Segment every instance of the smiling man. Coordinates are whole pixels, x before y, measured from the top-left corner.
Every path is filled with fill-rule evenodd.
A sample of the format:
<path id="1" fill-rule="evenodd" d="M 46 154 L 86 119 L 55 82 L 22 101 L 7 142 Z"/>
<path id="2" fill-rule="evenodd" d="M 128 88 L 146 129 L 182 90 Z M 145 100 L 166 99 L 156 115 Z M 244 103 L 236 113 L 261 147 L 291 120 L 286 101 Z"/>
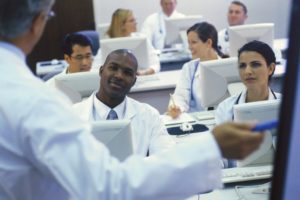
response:
<path id="1" fill-rule="evenodd" d="M 90 121 L 117 119 L 130 119 L 133 132 L 133 139 L 134 153 L 144 156 L 169 147 L 173 145 L 173 141 L 167 132 L 157 110 L 149 105 L 144 103 L 141 103 L 128 97 L 127 96 L 132 86 L 135 84 L 138 65 L 136 58 L 129 50 L 123 49 L 113 51 L 109 54 L 99 72 L 100 78 L 100 86 L 99 91 L 93 94 L 87 99 L 79 103 L 74 105 L 74 109 L 82 119 Z"/>
<path id="2" fill-rule="evenodd" d="M 231 26 L 243 25 L 248 17 L 247 12 L 248 12 L 247 9 L 246 5 L 239 1 L 232 1 L 228 8 L 227 17 L 228 25 Z M 221 48 L 220 49 L 224 54 L 229 55 L 229 43 L 228 28 L 227 28 L 220 31 L 219 30 L 218 38 L 219 44 L 217 45 Z"/>

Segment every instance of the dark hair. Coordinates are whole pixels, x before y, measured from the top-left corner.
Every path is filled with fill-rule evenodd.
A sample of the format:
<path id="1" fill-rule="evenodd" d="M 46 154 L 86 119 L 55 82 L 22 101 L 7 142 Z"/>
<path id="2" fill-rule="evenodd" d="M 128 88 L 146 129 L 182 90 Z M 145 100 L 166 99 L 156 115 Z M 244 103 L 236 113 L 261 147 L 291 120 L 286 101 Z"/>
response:
<path id="1" fill-rule="evenodd" d="M 63 46 L 63 53 L 70 56 L 73 52 L 72 47 L 77 44 L 77 45 L 84 46 L 82 47 L 90 46 L 92 50 L 92 43 L 90 39 L 86 36 L 82 34 L 76 33 L 70 33 L 72 34 L 67 34 L 64 39 Z"/>
<path id="2" fill-rule="evenodd" d="M 212 41 L 212 46 L 215 50 L 219 56 L 223 58 L 226 57 L 220 50 L 218 46 L 218 33 L 216 29 L 212 24 L 205 22 L 200 22 L 202 23 L 197 23 L 195 24 L 187 30 L 187 34 L 192 31 L 196 32 L 198 36 L 198 37 L 202 42 L 206 42 L 209 39 L 213 40 Z"/>
<path id="3" fill-rule="evenodd" d="M 112 55 L 118 55 L 123 54 L 125 57 L 125 55 L 130 57 L 136 65 L 136 71 L 138 67 L 138 62 L 135 56 L 131 50 L 127 49 L 118 49 L 116 50 L 115 50 L 109 53 L 105 60 L 104 64 L 103 65 L 103 66 L 107 65 L 108 61 L 111 59 Z"/>
<path id="4" fill-rule="evenodd" d="M 247 8 L 245 4 L 239 1 L 232 1 L 231 4 L 234 4 L 242 7 L 244 11 L 245 14 L 247 14 Z"/>
<path id="5" fill-rule="evenodd" d="M 240 58 L 240 54 L 246 51 L 253 51 L 258 53 L 263 56 L 266 61 L 266 62 L 268 66 L 273 63 L 276 64 L 276 58 L 274 53 L 272 49 L 269 45 L 265 43 L 260 41 L 255 40 L 247 43 L 238 50 L 238 59 Z M 273 73 L 269 76 L 269 81 L 272 76 L 273 76 L 275 69 L 274 69 Z"/>

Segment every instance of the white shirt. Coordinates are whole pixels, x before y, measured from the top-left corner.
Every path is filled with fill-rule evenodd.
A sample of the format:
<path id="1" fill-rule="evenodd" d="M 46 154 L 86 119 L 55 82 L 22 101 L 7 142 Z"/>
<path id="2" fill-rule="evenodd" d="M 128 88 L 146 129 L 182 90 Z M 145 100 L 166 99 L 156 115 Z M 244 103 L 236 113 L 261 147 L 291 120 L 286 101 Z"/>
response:
<path id="1" fill-rule="evenodd" d="M 179 106 L 182 112 L 196 112 L 204 110 L 204 109 L 201 105 L 201 98 L 199 93 L 200 79 L 200 69 L 199 71 L 200 65 L 200 61 L 199 59 L 195 59 L 188 62 L 183 65 L 180 77 L 178 80 L 173 97 L 175 102 L 177 106 Z"/>
<path id="2" fill-rule="evenodd" d="M 161 119 L 158 111 L 154 108 L 147 104 L 139 102 L 127 96 L 124 101 L 113 109 L 115 110 L 118 116 L 118 119 L 128 119 L 131 121 L 131 125 L 133 133 L 133 145 L 134 153 L 142 156 L 146 156 L 148 151 L 150 155 L 161 150 L 169 148 L 175 144 L 171 137 L 168 133 Z M 89 121 L 106 120 L 108 114 L 111 108 L 107 106 L 97 99 L 97 98 L 94 92 L 89 98 L 79 103 L 73 105 L 74 111 L 84 120 Z"/>
<path id="3" fill-rule="evenodd" d="M 90 133 L 90 126 L 78 118 L 69 105 L 55 98 L 58 94 L 53 90 L 49 90 L 41 80 L 32 74 L 25 63 L 25 56 L 18 48 L 9 44 L 0 42 L 0 93 L 3 98 L 0 99 L 0 199 L 45 200 L 86 199 L 90 200 L 103 199 L 183 199 L 196 193 L 208 191 L 221 186 L 221 172 L 219 163 L 220 155 L 218 147 L 211 133 L 204 133 L 189 143 L 180 145 L 168 151 L 161 152 L 146 159 L 139 156 L 132 156 L 122 163 L 111 157 L 106 147 L 97 141 Z M 183 184 L 178 187 L 178 180 Z"/>
<path id="4" fill-rule="evenodd" d="M 228 55 L 229 55 L 229 42 L 228 29 L 226 29 L 228 28 L 224 29 L 220 31 L 219 30 L 218 37 L 218 46 L 223 54 Z"/>
<path id="5" fill-rule="evenodd" d="M 246 95 L 247 90 L 243 90 L 242 93 L 229 97 L 223 101 L 219 104 L 215 113 L 215 118 L 216 124 L 219 124 L 230 121 L 233 121 L 233 106 L 236 104 L 240 104 L 245 103 Z M 277 99 L 281 99 L 281 94 L 279 93 L 275 93 L 274 91 L 274 96 L 271 90 L 272 89 L 269 89 L 269 95 L 268 100 Z M 239 97 L 240 95 L 240 99 Z M 237 101 L 238 99 L 238 103 Z"/>
<path id="6" fill-rule="evenodd" d="M 165 25 L 165 19 L 170 18 L 184 17 L 185 15 L 181 13 L 180 13 L 175 10 L 169 17 L 166 15 L 161 11 L 157 13 L 154 13 L 148 16 L 142 25 L 142 27 L 141 32 L 145 34 L 148 38 L 152 44 L 155 49 L 157 49 L 161 50 L 164 48 L 165 44 L 165 38 L 166 34 Z"/>

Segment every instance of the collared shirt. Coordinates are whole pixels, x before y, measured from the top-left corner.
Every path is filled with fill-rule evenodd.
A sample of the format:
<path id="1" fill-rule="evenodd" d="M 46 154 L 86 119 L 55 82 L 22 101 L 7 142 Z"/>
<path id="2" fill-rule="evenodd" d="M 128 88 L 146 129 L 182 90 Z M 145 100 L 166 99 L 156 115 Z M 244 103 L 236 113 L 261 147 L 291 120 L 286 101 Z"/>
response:
<path id="1" fill-rule="evenodd" d="M 95 121 L 102 120 L 106 120 L 109 113 L 112 108 L 116 113 L 117 113 L 118 119 L 124 119 L 125 112 L 126 108 L 126 97 L 119 105 L 115 106 L 117 107 L 111 108 L 106 105 L 98 99 L 96 95 L 93 95 L 93 120 Z"/>

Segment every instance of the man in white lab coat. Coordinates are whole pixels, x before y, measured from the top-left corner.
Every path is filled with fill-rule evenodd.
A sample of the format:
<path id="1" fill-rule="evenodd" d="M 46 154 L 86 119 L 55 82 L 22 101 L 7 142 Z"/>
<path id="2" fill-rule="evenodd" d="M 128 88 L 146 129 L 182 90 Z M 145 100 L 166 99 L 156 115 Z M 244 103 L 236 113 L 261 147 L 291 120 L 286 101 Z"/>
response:
<path id="1" fill-rule="evenodd" d="M 227 14 L 227 17 L 228 25 L 231 26 L 243 25 L 248 17 L 247 12 L 247 8 L 245 4 L 239 1 L 232 1 L 229 6 Z M 229 55 L 229 41 L 228 28 L 226 28 L 219 31 L 218 36 L 218 45 L 223 54 L 228 55 Z"/>
<path id="2" fill-rule="evenodd" d="M 74 105 L 73 107 L 76 112 L 83 120 L 90 121 L 104 120 L 108 119 L 111 112 L 116 112 L 116 119 L 130 119 L 133 133 L 133 141 L 134 153 L 144 156 L 148 154 L 152 154 L 162 149 L 168 148 L 174 144 L 174 140 L 169 136 L 157 110 L 151 106 L 147 104 L 139 102 L 127 96 L 132 86 L 135 84 L 138 65 L 136 57 L 128 49 L 120 49 L 112 52 L 108 55 L 103 65 L 99 70 L 100 82 L 100 87 L 98 92 L 94 92 L 88 99 Z"/>
<path id="3" fill-rule="evenodd" d="M 160 3 L 162 10 L 156 13 L 154 13 L 148 16 L 142 25 L 142 27 L 141 32 L 145 34 L 151 42 L 154 48 L 160 50 L 164 49 L 165 43 L 166 30 L 165 29 L 165 19 L 170 18 L 184 17 L 185 15 L 176 11 L 177 1 L 178 0 L 160 0 Z"/>
<path id="4" fill-rule="evenodd" d="M 210 133 L 205 133 L 187 144 L 183 144 L 151 156 L 146 159 L 140 156 L 132 156 L 122 163 L 110 155 L 106 147 L 97 141 L 90 133 L 90 126 L 75 115 L 72 111 L 71 106 L 57 97 L 58 93 L 48 89 L 45 83 L 31 73 L 25 61 L 26 55 L 30 53 L 42 34 L 47 21 L 54 13 L 50 11 L 55 0 L 0 0 L 0 96 L 0 145 L 0 199 L 45 200 L 86 199 L 90 200 L 103 199 L 173 199 L 183 199 L 194 194 L 207 191 L 221 187 L 221 171 L 219 163 L 222 156 L 228 158 L 243 158 L 257 148 L 263 139 L 263 134 L 252 134 L 253 125 L 228 123 L 217 127 Z"/>

